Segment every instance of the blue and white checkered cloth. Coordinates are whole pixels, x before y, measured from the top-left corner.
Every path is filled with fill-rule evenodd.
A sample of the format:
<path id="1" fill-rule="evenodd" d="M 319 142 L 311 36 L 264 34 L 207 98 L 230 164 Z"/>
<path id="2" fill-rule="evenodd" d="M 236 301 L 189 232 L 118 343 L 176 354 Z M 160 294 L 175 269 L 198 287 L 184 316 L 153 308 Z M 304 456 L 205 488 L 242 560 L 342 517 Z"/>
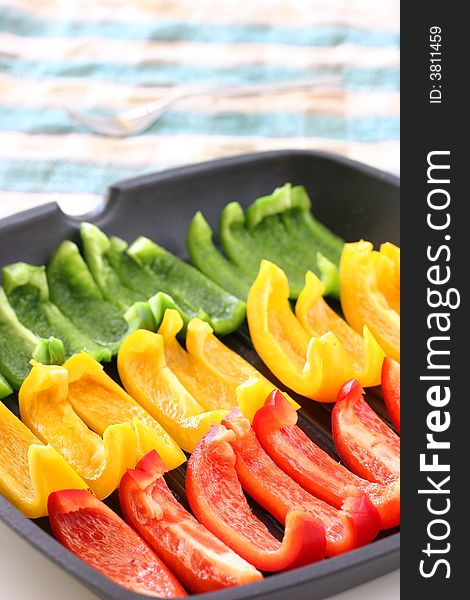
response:
<path id="1" fill-rule="evenodd" d="M 100 197 L 112 181 L 173 166 L 252 151 L 291 148 L 321 149 L 339 153 L 396 173 L 399 168 L 399 0 L 139 0 L 0 0 L 0 215 L 47 201 L 67 199 L 84 206 Z M 157 98 L 176 85 L 186 88 L 204 84 L 266 82 L 309 77 L 317 75 L 342 75 L 342 86 L 265 96 L 223 99 L 199 97 L 176 104 L 147 134 L 118 140 L 93 134 L 70 120 L 64 108 L 111 111 L 134 107 Z"/>

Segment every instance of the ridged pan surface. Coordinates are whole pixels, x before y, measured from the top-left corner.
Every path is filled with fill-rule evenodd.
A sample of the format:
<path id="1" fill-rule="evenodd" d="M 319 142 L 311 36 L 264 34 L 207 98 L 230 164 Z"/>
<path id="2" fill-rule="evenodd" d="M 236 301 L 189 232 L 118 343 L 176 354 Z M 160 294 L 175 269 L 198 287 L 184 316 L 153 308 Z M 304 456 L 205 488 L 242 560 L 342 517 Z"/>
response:
<path id="1" fill-rule="evenodd" d="M 339 157 L 311 151 L 282 151 L 248 155 L 185 167 L 120 182 L 109 188 L 105 207 L 98 215 L 86 217 L 109 234 L 118 235 L 131 243 L 138 235 L 145 235 L 181 257 L 186 258 L 185 238 L 190 219 L 200 209 L 216 232 L 220 212 L 228 202 L 238 201 L 245 207 L 259 197 L 288 182 L 305 186 L 310 195 L 315 216 L 348 241 L 366 239 L 378 244 L 387 240 L 399 245 L 399 181 L 396 177 Z M 197 596 L 209 600 L 247 600 L 254 597 L 279 600 L 293 594 L 297 600 L 319 600 L 394 570 L 399 566 L 399 528 L 381 533 L 376 541 L 352 552 L 285 573 L 268 576 L 263 582 Z M 79 222 L 63 213 L 52 203 L 0 221 L 0 266 L 20 260 L 38 264 L 46 264 L 61 241 L 68 238 L 79 243 Z M 27 520 L 0 495 L 0 519 L 103 599 L 136 600 L 147 597 L 124 589 L 90 568 L 60 545 L 51 535 L 47 519 Z M 293 396 L 302 403 L 298 424 L 316 443 L 338 460 L 332 439 L 330 426 L 331 406 Z M 275 381 L 254 351 L 246 326 L 223 341 Z M 184 486 L 185 466 L 172 472 L 166 479 L 180 501 L 187 506 Z M 282 537 L 282 527 L 263 509 L 250 500 L 254 511 L 277 537 Z M 389 420 L 378 388 L 368 391 L 366 398 L 384 421 Z M 8 407 L 18 414 L 16 395 L 4 400 Z M 105 501 L 120 514 L 116 493 Z M 106 368 L 117 379 L 115 365 Z"/>

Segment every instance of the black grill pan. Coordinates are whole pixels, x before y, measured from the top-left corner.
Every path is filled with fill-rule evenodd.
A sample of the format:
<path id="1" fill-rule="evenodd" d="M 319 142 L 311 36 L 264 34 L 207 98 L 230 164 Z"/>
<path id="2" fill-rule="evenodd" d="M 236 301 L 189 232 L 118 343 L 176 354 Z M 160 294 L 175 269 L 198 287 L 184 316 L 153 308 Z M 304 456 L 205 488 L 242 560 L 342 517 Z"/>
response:
<path id="1" fill-rule="evenodd" d="M 86 218 L 110 234 L 117 235 L 131 242 L 139 235 L 145 235 L 182 257 L 186 258 L 185 238 L 190 219 L 199 208 L 216 232 L 220 213 L 226 203 L 237 200 L 244 206 L 286 182 L 305 186 L 311 196 L 314 215 L 349 242 L 364 238 L 378 244 L 386 240 L 399 244 L 399 181 L 397 177 L 346 159 L 320 152 L 288 150 L 247 155 L 180 168 L 123 181 L 110 187 L 105 208 L 98 214 Z M 399 565 L 400 532 L 397 528 L 382 533 L 373 543 L 343 555 L 285 573 L 267 576 L 263 582 L 197 596 L 202 600 L 247 600 L 254 598 L 281 600 L 292 594 L 298 600 L 320 600 L 396 569 Z M 79 242 L 79 221 L 62 213 L 56 204 L 50 203 L 0 221 L 0 266 L 19 260 L 40 264 L 46 263 L 62 240 L 69 239 Z M 51 536 L 47 518 L 29 521 L 0 495 L 0 518 L 15 531 L 99 596 L 109 600 L 141 600 L 148 597 L 123 589 L 89 567 L 62 546 Z M 332 441 L 330 425 L 331 406 L 293 396 L 302 403 L 299 424 L 312 439 L 339 461 Z M 267 376 L 268 372 L 252 348 L 246 326 L 223 340 L 231 347 L 244 356 Z M 171 473 L 166 479 L 176 496 L 185 504 L 184 466 Z M 260 507 L 250 501 L 254 511 L 278 538 L 282 536 L 282 528 Z M 388 420 L 379 389 L 371 389 L 366 398 L 382 418 Z M 12 396 L 4 402 L 18 415 L 17 398 Z M 116 493 L 106 501 L 119 514 Z M 109 369 L 116 376 L 112 364 Z"/>

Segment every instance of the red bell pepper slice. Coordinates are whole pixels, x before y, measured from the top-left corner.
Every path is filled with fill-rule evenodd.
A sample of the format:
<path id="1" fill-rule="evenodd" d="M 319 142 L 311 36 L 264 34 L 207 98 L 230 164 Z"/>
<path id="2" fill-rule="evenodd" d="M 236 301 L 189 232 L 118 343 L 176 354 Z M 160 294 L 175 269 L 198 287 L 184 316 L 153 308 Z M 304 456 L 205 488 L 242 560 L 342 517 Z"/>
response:
<path id="1" fill-rule="evenodd" d="M 235 453 L 229 442 L 235 438 L 235 434 L 221 425 L 213 425 L 210 430 L 200 441 L 188 461 L 186 477 L 186 490 L 189 503 L 198 520 L 236 552 L 257 568 L 266 571 L 281 571 L 311 563 L 324 558 L 326 544 L 324 527 L 316 518 L 301 512 L 289 512 L 286 517 L 286 527 L 283 541 L 279 542 L 252 512 L 245 497 L 235 469 Z"/>
<path id="2" fill-rule="evenodd" d="M 119 487 L 120 504 L 126 520 L 148 543 L 162 559 L 177 575 L 187 589 L 195 593 L 202 593 L 261 580 L 262 574 L 234 552 L 194 518 L 174 497 L 162 475 L 168 469 L 155 451 L 151 451 L 140 462 L 135 470 L 129 470 L 124 474 Z"/>
<path id="3" fill-rule="evenodd" d="M 319 519 L 325 527 L 326 541 L 326 556 L 333 556 L 363 545 L 374 539 L 380 528 L 380 518 L 377 511 L 363 491 L 352 488 L 340 511 L 307 492 L 276 465 L 261 447 L 249 422 L 241 413 L 239 409 L 235 409 L 221 422 L 237 435 L 230 442 L 236 454 L 235 468 L 243 489 L 278 520 L 285 525 L 288 512 L 295 510 L 305 512 Z"/>
<path id="4" fill-rule="evenodd" d="M 363 490 L 377 510 L 380 516 L 382 529 L 394 527 L 400 523 L 400 486 L 399 482 L 382 485 L 364 480 L 352 473 L 318 446 L 296 425 L 298 418 L 297 412 L 279 390 L 274 390 L 268 397 L 264 406 L 257 411 L 252 424 L 258 440 L 265 451 L 278 466 L 308 492 L 339 509 L 347 498 L 351 486 Z"/>
<path id="5" fill-rule="evenodd" d="M 348 467 L 356 474 L 365 479 L 382 484 L 386 484 L 399 480 L 400 474 L 400 438 L 376 414 L 363 399 L 363 389 L 357 380 L 352 379 L 342 386 L 338 394 L 338 398 L 332 413 L 332 427 L 335 444 L 339 454 Z"/>
<path id="6" fill-rule="evenodd" d="M 84 561 L 107 577 L 126 588 L 139 593 L 166 598 L 186 596 L 186 592 L 176 578 L 135 531 L 107 506 L 88 491 L 72 489 L 54 492 L 49 495 L 48 502 L 49 518 L 53 533 L 62 544 Z"/>
<path id="7" fill-rule="evenodd" d="M 386 357 L 383 362 L 381 378 L 382 391 L 386 407 L 389 415 L 398 433 L 400 433 L 400 363 L 389 357 Z"/>

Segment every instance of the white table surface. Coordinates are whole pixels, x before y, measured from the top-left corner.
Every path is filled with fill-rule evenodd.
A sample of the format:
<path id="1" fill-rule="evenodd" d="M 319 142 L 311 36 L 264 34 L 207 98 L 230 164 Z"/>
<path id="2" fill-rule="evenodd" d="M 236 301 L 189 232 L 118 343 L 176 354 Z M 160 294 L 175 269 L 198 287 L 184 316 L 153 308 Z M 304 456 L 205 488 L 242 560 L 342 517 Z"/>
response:
<path id="1" fill-rule="evenodd" d="M 0 600 L 64 600 L 65 596 L 69 600 L 97 600 L 97 597 L 59 568 L 45 558 L 35 549 L 30 546 L 2 523 L 0 523 Z M 400 596 L 399 591 L 399 570 L 343 593 L 333 596 L 330 600 L 398 600 Z M 14 206 L 4 201 L 1 206 L 0 218 L 7 215 L 30 207 L 31 205 L 18 205 Z"/>

